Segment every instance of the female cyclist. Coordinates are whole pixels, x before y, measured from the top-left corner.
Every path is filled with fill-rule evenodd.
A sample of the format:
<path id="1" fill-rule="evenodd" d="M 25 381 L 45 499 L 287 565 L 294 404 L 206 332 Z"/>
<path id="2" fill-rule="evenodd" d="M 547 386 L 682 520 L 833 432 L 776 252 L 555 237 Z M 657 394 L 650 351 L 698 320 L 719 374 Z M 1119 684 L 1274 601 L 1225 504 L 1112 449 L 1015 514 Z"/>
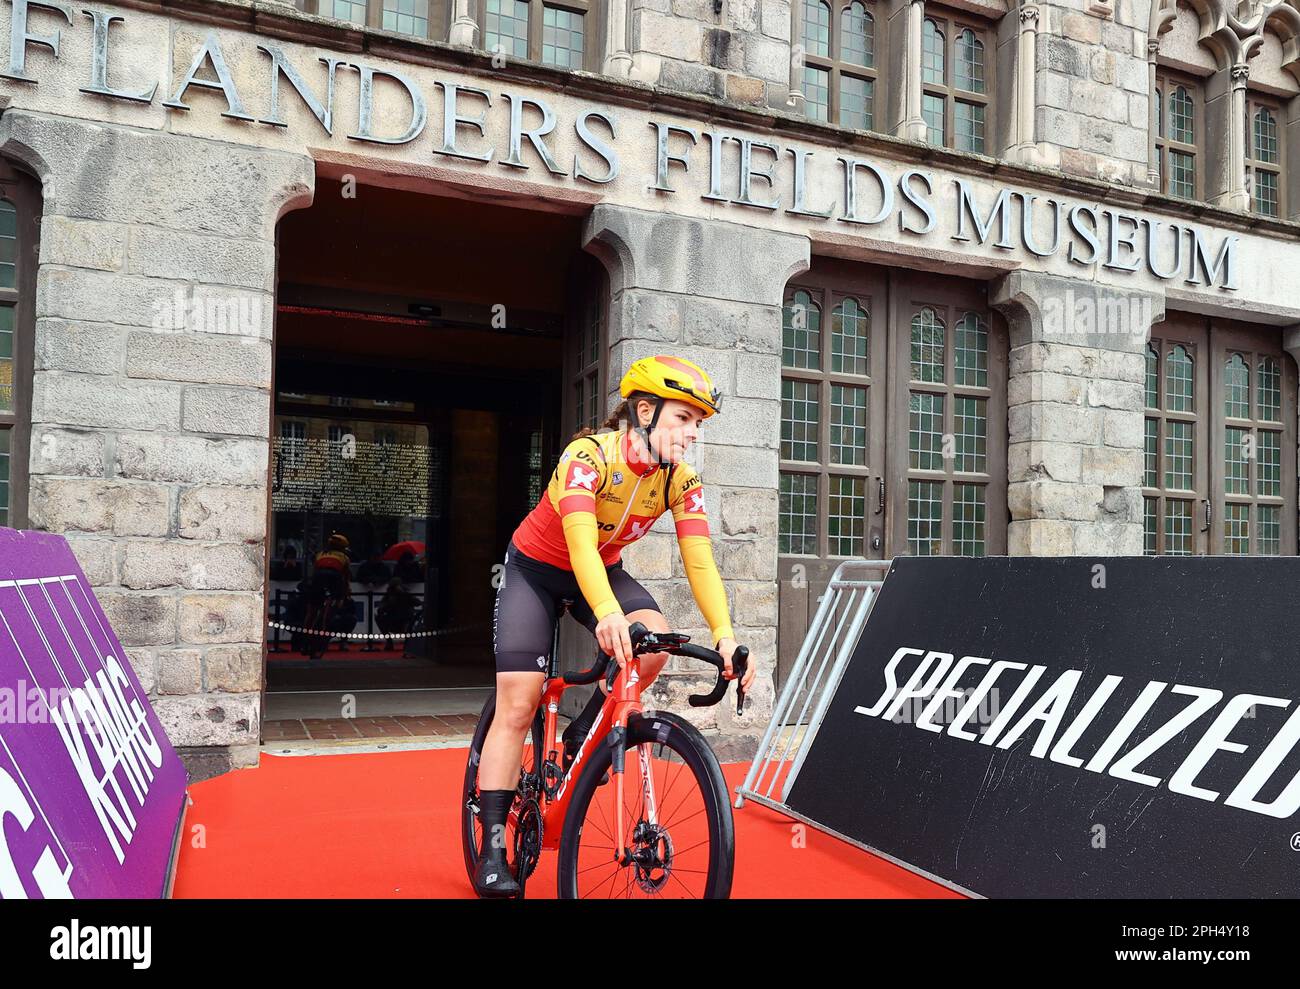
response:
<path id="1" fill-rule="evenodd" d="M 682 458 L 698 435 L 700 422 L 718 411 L 720 396 L 703 370 L 685 359 L 658 355 L 635 361 L 619 384 L 623 402 L 610 414 L 599 434 L 584 429 L 567 445 L 545 492 L 513 534 L 494 608 L 494 649 L 497 674 L 495 715 L 483 745 L 479 773 L 482 844 L 474 886 L 480 896 L 515 896 L 519 891 L 505 859 L 504 827 L 520 776 L 523 746 L 541 695 L 545 669 L 562 598 L 574 600 L 573 615 L 594 633 L 601 648 L 623 665 L 632 656 L 628 627 L 638 621 L 654 632 L 670 630 L 653 596 L 622 568 L 620 550 L 645 534 L 659 516 L 670 509 L 691 590 L 726 666 L 724 676 L 733 680 L 731 661 L 736 646 L 723 588 L 713 557 L 700 477 Z M 600 683 L 585 708 L 563 733 L 566 769 L 607 698 Z M 640 657 L 642 686 L 652 682 L 669 656 L 659 653 Z M 752 655 L 742 685 L 748 691 L 757 667 Z"/>

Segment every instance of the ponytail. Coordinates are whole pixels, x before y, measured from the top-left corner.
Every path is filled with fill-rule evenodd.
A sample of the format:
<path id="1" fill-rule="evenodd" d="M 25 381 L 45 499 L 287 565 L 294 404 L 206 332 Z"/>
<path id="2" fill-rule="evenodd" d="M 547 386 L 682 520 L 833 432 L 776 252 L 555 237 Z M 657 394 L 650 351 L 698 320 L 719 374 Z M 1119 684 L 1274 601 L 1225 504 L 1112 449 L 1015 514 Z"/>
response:
<path id="1" fill-rule="evenodd" d="M 599 431 L 607 432 L 617 430 L 623 422 L 631 422 L 635 421 L 634 409 L 636 404 L 643 399 L 653 402 L 658 401 L 657 397 L 651 394 L 643 392 L 634 392 L 613 409 L 598 429 L 585 426 L 572 436 L 570 442 L 592 435 Z"/>

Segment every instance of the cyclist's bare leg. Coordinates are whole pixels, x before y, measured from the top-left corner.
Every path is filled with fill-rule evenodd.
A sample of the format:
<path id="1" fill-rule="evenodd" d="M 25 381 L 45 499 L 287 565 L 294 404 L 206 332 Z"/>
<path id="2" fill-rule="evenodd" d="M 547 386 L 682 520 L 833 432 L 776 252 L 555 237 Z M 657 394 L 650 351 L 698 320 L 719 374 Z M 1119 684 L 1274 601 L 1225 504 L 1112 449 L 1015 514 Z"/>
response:
<path id="1" fill-rule="evenodd" d="M 518 783 L 522 762 L 524 742 L 528 735 L 540 700 L 544 674 L 529 672 L 501 672 L 496 674 L 496 710 L 481 752 L 478 785 L 480 790 L 497 789 L 514 789 Z"/>

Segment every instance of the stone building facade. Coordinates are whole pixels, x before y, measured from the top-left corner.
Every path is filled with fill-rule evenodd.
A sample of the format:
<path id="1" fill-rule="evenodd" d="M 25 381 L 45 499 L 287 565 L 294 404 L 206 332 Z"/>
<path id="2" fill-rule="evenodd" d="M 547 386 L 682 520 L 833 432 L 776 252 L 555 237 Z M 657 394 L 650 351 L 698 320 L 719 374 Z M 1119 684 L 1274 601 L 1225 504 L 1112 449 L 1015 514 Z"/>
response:
<path id="1" fill-rule="evenodd" d="M 256 763 L 265 701 L 270 525 L 286 295 L 287 225 L 352 186 L 457 201 L 456 223 L 400 245 L 403 255 L 454 248 L 490 215 L 561 217 L 575 232 L 569 247 L 600 262 L 590 359 L 563 365 L 579 390 L 562 401 L 563 436 L 612 405 L 620 370 L 639 355 L 669 351 L 705 364 L 725 392 L 724 414 L 706 425 L 698 463 L 711 493 L 715 546 L 741 636 L 764 662 L 762 682 L 743 719 L 722 708 L 689 713 L 716 738 L 752 748 L 819 589 L 839 559 L 918 553 L 1089 555 L 1157 553 L 1296 554 L 1299 169 L 1298 9 L 1291 2 L 795 0 L 304 0 L 304 5 L 226 0 L 73 4 L 14 2 L 0 81 L 0 183 L 13 265 L 1 290 L 0 396 L 7 524 L 66 532 L 173 739 L 199 773 Z M 666 525 L 626 555 L 677 625 L 702 632 Z M 663 704 L 679 709 L 697 674 L 672 668 L 656 687 Z M 540 266 L 550 244 L 508 246 Z M 370 230 L 365 212 L 355 214 L 355 241 Z"/>

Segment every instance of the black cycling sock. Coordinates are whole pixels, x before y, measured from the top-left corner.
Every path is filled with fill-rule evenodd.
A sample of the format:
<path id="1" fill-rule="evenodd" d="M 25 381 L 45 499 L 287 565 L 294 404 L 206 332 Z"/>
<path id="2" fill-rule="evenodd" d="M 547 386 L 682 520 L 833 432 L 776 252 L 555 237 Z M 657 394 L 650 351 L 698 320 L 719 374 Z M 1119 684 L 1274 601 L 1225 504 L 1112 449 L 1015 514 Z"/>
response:
<path id="1" fill-rule="evenodd" d="M 503 856 L 505 851 L 504 844 L 499 847 L 493 845 L 494 828 L 500 826 L 501 842 L 505 841 L 505 825 L 516 790 L 501 790 L 482 790 L 479 795 L 480 819 L 483 828 L 480 852 L 480 856 Z"/>
<path id="2" fill-rule="evenodd" d="M 585 707 L 563 732 L 564 740 L 575 745 L 588 733 L 598 717 L 608 696 L 598 684 Z"/>

